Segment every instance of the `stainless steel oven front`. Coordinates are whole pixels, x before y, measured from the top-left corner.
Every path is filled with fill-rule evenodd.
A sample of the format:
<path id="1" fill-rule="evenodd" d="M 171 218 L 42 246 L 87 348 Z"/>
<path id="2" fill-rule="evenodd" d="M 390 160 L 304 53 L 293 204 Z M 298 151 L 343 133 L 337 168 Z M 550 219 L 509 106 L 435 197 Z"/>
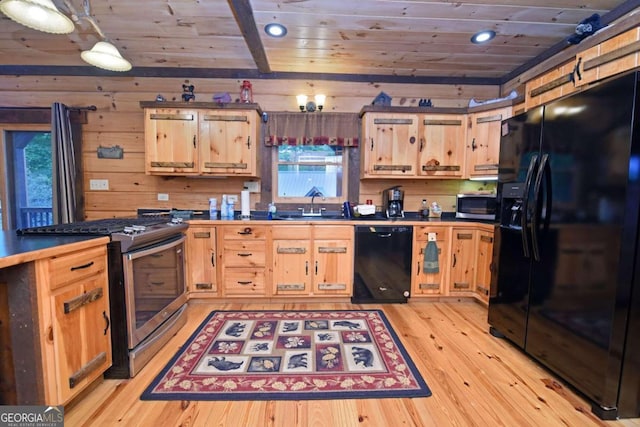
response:
<path id="1" fill-rule="evenodd" d="M 159 349 L 185 320 L 183 313 L 187 302 L 185 267 L 185 236 L 180 233 L 179 237 L 131 251 L 122 254 L 122 264 L 125 304 L 130 376 L 134 376 L 155 354 Z M 167 329 L 172 329 L 172 333 Z"/>

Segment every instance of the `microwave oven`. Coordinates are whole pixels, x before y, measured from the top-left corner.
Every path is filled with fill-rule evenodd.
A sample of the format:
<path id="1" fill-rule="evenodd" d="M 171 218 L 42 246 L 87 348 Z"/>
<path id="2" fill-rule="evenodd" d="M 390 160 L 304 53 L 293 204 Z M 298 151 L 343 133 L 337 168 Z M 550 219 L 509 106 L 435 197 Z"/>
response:
<path id="1" fill-rule="evenodd" d="M 464 194 L 457 194 L 456 209 L 456 218 L 484 220 L 495 220 L 496 216 L 497 202 L 495 194 L 469 193 Z"/>

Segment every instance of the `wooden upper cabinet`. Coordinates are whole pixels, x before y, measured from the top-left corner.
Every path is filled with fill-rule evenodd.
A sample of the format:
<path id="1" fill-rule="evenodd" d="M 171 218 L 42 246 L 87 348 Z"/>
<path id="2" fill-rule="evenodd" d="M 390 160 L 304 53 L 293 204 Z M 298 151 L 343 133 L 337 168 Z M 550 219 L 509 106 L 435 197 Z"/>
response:
<path id="1" fill-rule="evenodd" d="M 469 124 L 469 132 L 466 139 L 467 143 L 465 148 L 466 162 L 466 172 L 465 176 L 469 178 L 492 175 L 497 175 L 498 171 L 502 121 L 510 117 L 512 113 L 512 106 L 500 109 L 469 114 L 468 118 Z"/>
<path id="2" fill-rule="evenodd" d="M 145 173 L 161 175 L 190 175 L 197 174 L 198 167 L 197 163 L 198 127 L 198 111 L 193 109 L 167 108 L 150 108 L 145 110 Z"/>
<path id="3" fill-rule="evenodd" d="M 256 176 L 257 144 L 257 125 L 260 116 L 254 111 L 231 111 L 210 110 L 200 112 L 200 123 L 199 132 L 201 141 L 200 152 L 200 171 L 207 175 L 239 175 Z"/>
<path id="4" fill-rule="evenodd" d="M 361 174 L 362 178 L 373 177 L 390 177 L 394 178 L 413 177 L 417 176 L 417 160 L 419 145 L 419 116 L 414 114 L 376 113 L 365 113 L 362 123 L 363 129 L 363 140 L 361 146 Z"/>
<path id="5" fill-rule="evenodd" d="M 446 114 L 430 114 L 421 116 L 420 133 L 418 148 L 419 155 L 418 176 L 440 178 L 459 178 L 463 177 L 465 160 L 464 145 L 467 124 L 466 115 Z"/>
<path id="6" fill-rule="evenodd" d="M 569 61 L 527 82 L 525 86 L 525 108 L 528 110 L 547 103 L 575 92 L 578 79 L 577 73 L 575 72 L 576 66 L 576 60 L 574 58 Z"/>
<path id="7" fill-rule="evenodd" d="M 581 79 L 576 81 L 576 85 L 585 85 L 632 69 L 640 65 L 638 52 L 640 51 L 640 28 L 636 27 L 609 39 L 576 55 L 576 60 L 579 65 Z"/>
<path id="8" fill-rule="evenodd" d="M 158 103 L 140 102 L 141 106 L 145 109 L 145 173 L 153 175 L 258 176 L 258 142 L 260 115 L 259 108 L 254 105 L 238 104 L 215 108 L 217 104 L 207 103 L 189 103 L 193 106 L 186 107 L 186 103 L 167 102 L 162 105 Z"/>

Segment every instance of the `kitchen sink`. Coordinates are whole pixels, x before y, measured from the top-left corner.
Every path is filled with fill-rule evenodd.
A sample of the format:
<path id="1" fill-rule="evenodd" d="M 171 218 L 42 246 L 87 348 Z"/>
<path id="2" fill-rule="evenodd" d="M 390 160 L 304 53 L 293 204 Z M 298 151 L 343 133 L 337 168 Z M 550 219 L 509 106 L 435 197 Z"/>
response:
<path id="1" fill-rule="evenodd" d="M 310 216 L 303 216 L 300 214 L 278 214 L 271 219 L 276 220 L 287 220 L 296 221 L 294 220 L 303 221 L 308 221 L 329 220 L 336 220 L 341 219 L 339 220 L 346 219 L 341 215 L 332 215 Z"/>

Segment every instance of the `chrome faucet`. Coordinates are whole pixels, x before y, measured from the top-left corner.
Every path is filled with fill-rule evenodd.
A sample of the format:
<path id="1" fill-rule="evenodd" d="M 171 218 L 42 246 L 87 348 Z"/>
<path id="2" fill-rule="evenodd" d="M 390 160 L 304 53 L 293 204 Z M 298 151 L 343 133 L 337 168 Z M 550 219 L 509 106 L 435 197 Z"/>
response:
<path id="1" fill-rule="evenodd" d="M 297 208 L 302 212 L 302 216 L 321 216 L 323 211 L 327 209 L 323 208 L 319 208 L 317 212 L 314 212 L 314 201 L 316 196 L 321 196 L 324 201 L 324 196 L 322 192 L 315 190 L 311 195 L 311 207 L 309 212 L 305 212 L 303 208 Z"/>

